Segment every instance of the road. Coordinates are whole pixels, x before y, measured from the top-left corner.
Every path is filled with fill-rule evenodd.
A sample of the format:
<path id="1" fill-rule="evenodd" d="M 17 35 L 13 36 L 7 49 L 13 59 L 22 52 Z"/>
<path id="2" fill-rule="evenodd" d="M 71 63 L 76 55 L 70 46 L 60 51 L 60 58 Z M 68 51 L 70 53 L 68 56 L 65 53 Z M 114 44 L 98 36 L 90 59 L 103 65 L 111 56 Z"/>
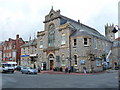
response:
<path id="1" fill-rule="evenodd" d="M 90 75 L 72 75 L 66 74 L 68 75 L 64 74 L 42 74 L 40 73 L 36 75 L 24 74 L 19 73 L 21 72 L 16 72 L 13 74 L 2 74 L 2 87 L 5 88 L 118 88 L 118 75 L 117 71 L 116 73 L 102 73 Z"/>

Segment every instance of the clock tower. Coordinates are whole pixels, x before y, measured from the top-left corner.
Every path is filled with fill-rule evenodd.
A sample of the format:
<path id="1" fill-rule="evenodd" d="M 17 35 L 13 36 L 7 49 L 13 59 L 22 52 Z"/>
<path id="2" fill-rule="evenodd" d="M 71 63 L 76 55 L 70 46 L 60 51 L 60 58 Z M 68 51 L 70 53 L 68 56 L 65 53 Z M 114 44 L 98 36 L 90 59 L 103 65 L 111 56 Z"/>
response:
<path id="1" fill-rule="evenodd" d="M 112 31 L 114 28 L 114 24 L 110 25 L 112 24 L 108 25 L 109 24 L 105 25 L 105 35 L 109 40 L 114 41 L 115 39 L 115 33 L 112 32 Z"/>

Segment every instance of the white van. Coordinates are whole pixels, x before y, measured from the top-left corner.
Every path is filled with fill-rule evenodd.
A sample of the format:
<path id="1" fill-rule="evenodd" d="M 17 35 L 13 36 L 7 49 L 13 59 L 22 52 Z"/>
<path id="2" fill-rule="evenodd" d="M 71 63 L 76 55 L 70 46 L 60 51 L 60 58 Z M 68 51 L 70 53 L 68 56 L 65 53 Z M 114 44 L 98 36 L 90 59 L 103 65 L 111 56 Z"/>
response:
<path id="1" fill-rule="evenodd" d="M 2 63 L 2 72 L 4 73 L 9 72 L 14 73 L 14 69 L 15 71 L 13 64 Z"/>
<path id="2" fill-rule="evenodd" d="M 15 62 L 10 61 L 5 63 L 10 64 L 12 64 L 14 67 L 15 70 L 17 67 L 17 63 Z"/>

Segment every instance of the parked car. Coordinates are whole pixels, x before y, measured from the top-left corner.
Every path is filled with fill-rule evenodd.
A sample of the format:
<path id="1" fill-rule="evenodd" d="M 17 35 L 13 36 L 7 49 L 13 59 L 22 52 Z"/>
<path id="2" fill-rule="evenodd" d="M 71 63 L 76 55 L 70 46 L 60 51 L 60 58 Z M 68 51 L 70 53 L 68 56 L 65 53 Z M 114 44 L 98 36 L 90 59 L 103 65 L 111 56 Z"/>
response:
<path id="1" fill-rule="evenodd" d="M 23 73 L 28 74 L 37 74 L 38 72 L 38 70 L 36 69 L 34 69 L 30 67 L 25 67 L 21 68 L 22 75 Z"/>
<path id="2" fill-rule="evenodd" d="M 22 67 L 23 66 L 17 66 L 16 69 L 17 71 L 21 71 Z"/>

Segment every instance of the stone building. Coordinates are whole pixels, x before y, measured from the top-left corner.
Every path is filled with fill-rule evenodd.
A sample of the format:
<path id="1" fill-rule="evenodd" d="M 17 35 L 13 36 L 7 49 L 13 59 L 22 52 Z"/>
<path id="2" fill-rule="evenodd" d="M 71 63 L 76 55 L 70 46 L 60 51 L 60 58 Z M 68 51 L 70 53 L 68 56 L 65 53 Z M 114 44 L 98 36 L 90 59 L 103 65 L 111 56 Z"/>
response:
<path id="1" fill-rule="evenodd" d="M 38 40 L 34 39 L 32 40 L 31 40 L 25 44 L 21 46 L 21 65 L 24 66 L 28 66 L 32 67 L 37 68 L 37 66 L 38 66 L 36 62 L 37 60 L 37 41 Z"/>
<path id="2" fill-rule="evenodd" d="M 107 38 L 112 41 L 116 40 L 115 39 L 115 35 L 112 31 L 114 28 L 114 24 L 110 25 L 106 24 L 108 25 L 105 25 L 105 34 L 106 38 Z"/>
<path id="3" fill-rule="evenodd" d="M 112 66 L 113 68 L 118 67 L 119 64 L 120 66 L 120 51 L 119 53 L 120 49 L 120 37 L 118 37 L 118 39 L 117 37 L 113 43 L 112 52 L 113 59 L 112 62 Z"/>
<path id="4" fill-rule="evenodd" d="M 3 58 L 2 56 L 3 60 L 2 58 L 3 62 L 9 61 L 13 61 L 18 63 L 19 66 L 20 64 L 20 60 L 21 50 L 20 46 L 24 44 L 25 43 L 22 38 L 19 37 L 19 35 L 16 35 L 16 39 L 11 39 L 10 37 L 8 41 L 4 41 L 3 48 Z"/>
<path id="5" fill-rule="evenodd" d="M 83 72 L 83 67 L 87 67 L 87 72 L 95 71 L 93 72 L 101 71 L 103 70 L 102 63 L 103 61 L 104 63 L 103 56 L 107 56 L 112 47 L 112 43 L 109 39 L 102 35 L 96 30 L 84 24 L 80 23 L 80 20 L 76 21 L 60 14 L 60 10 L 54 11 L 53 8 L 52 8 L 48 15 L 45 16 L 44 27 L 44 31 L 38 32 L 37 35 L 37 42 L 38 62 L 40 63 L 42 71 L 43 70 L 53 70 L 53 68 L 57 67 L 60 68 L 61 66 L 64 72 L 66 66 L 70 67 L 71 69 L 75 71 L 76 70 L 80 72 Z"/>

